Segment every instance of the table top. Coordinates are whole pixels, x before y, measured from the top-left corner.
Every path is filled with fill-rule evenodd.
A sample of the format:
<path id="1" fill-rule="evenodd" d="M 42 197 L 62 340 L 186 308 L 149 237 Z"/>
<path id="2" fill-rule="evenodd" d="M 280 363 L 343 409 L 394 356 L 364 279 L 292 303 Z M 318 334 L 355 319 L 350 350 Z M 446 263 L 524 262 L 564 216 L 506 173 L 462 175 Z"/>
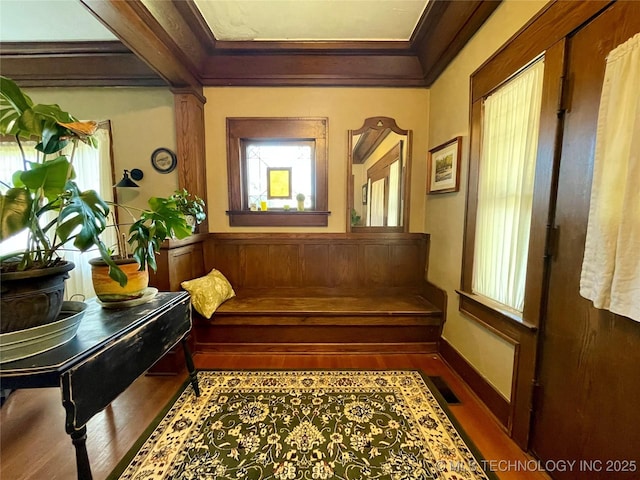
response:
<path id="1" fill-rule="evenodd" d="M 186 300 L 190 297 L 187 292 L 159 292 L 153 299 L 144 304 L 132 307 L 120 309 L 103 309 L 94 297 L 86 301 L 87 306 L 75 337 L 65 344 L 40 354 L 0 365 L 0 379 L 6 378 L 55 374 L 56 377 L 80 362 L 94 354 L 151 319 L 174 307 L 178 303 Z"/>

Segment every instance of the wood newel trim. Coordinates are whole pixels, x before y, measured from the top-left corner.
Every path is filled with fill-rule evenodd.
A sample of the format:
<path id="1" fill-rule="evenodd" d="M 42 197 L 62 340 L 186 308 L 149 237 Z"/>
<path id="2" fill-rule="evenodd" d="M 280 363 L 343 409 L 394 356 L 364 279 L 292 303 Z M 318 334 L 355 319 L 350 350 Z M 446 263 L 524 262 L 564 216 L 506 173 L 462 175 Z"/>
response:
<path id="1" fill-rule="evenodd" d="M 347 182 L 347 190 L 346 229 L 346 233 L 352 233 L 351 218 L 351 210 L 354 204 L 354 176 L 352 172 L 353 152 L 353 138 L 354 130 L 348 130 L 348 140 L 347 147 L 348 145 L 347 157 L 348 159 L 346 180 Z"/>
<path id="2" fill-rule="evenodd" d="M 551 208 L 553 185 L 556 181 L 559 158 L 556 159 L 557 150 L 560 146 L 558 137 L 562 130 L 562 122 L 559 118 L 565 59 L 565 40 L 563 39 L 545 52 L 545 60 L 540 120 L 540 125 L 533 197 L 526 279 L 525 302 L 522 319 L 533 325 L 540 325 L 543 296 L 546 283 L 546 259 L 547 227 L 551 225 L 553 213 Z"/>
<path id="3" fill-rule="evenodd" d="M 410 204 L 411 194 L 410 192 L 412 164 L 413 158 L 413 141 L 412 139 L 413 135 L 411 129 L 406 132 L 407 138 L 407 143 L 406 150 L 407 154 L 405 159 L 406 167 L 406 172 L 401 172 L 401 176 L 403 183 L 402 187 L 403 191 L 403 221 L 402 228 L 404 232 L 409 232 L 410 212 Z"/>
<path id="4" fill-rule="evenodd" d="M 472 282 L 473 262 L 475 246 L 476 212 L 481 149 L 481 137 L 480 132 L 482 121 L 482 101 L 478 101 L 473 104 L 471 108 L 470 119 L 471 124 L 470 133 L 470 144 L 467 193 L 465 212 L 465 233 L 463 243 L 463 250 L 461 282 L 461 287 L 464 292 L 472 292 Z"/>
<path id="5" fill-rule="evenodd" d="M 179 188 L 186 188 L 191 194 L 196 195 L 204 200 L 208 211 L 206 172 L 206 163 L 204 121 L 204 104 L 206 100 L 202 97 L 191 92 L 187 93 L 180 93 L 180 91 L 174 91 L 177 154 L 178 158 L 178 180 Z M 208 231 L 208 222 L 204 222 L 199 228 L 202 233 Z"/>

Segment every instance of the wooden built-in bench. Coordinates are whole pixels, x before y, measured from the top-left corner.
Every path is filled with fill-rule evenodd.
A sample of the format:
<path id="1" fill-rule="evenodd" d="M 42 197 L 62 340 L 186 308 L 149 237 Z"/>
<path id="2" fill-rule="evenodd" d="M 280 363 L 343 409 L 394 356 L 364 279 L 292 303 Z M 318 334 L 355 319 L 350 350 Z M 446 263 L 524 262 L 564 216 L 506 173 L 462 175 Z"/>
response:
<path id="1" fill-rule="evenodd" d="M 216 268 L 226 275 L 237 295 L 221 305 L 209 321 L 194 314 L 195 352 L 245 352 L 276 351 L 309 352 L 435 352 L 440 338 L 446 305 L 446 293 L 425 280 L 428 251 L 428 235 L 424 234 L 209 234 L 203 242 L 204 272 Z"/>

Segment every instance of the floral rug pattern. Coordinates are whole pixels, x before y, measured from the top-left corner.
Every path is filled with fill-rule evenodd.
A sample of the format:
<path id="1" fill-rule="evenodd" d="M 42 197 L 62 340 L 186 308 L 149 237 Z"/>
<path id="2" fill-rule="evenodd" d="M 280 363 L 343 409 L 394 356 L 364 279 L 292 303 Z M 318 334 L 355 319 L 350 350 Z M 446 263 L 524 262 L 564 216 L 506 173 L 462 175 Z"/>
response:
<path id="1" fill-rule="evenodd" d="M 196 398 L 191 387 L 187 387 L 158 425 L 119 478 L 132 480 L 155 479 L 211 480 L 216 479 L 272 479 L 277 480 L 314 479 L 378 479 L 409 480 L 430 479 L 471 480 L 488 478 L 479 466 L 481 460 L 475 456 L 458 433 L 419 373 L 413 371 L 202 371 L 198 373 L 201 396 Z"/>

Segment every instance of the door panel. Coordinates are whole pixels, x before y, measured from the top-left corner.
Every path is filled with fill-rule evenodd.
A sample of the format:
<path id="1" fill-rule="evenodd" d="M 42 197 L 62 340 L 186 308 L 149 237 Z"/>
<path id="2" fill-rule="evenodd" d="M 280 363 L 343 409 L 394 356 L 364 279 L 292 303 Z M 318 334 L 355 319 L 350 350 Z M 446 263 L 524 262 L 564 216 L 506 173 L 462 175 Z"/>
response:
<path id="1" fill-rule="evenodd" d="M 559 230 L 557 253 L 550 266 L 547 310 L 542 328 L 538 382 L 541 386 L 534 414 L 531 450 L 542 460 L 583 460 L 596 462 L 585 464 L 576 463 L 568 472 L 549 472 L 556 479 L 591 479 L 640 478 L 640 349 L 640 323 L 594 308 L 590 302 L 579 295 L 579 282 L 586 232 L 591 186 L 597 117 L 607 53 L 640 31 L 640 2 L 618 2 L 576 33 L 568 42 L 568 109 L 565 118 L 555 217 L 555 223 Z M 635 472 L 621 472 L 625 466 L 632 471 L 631 463 L 614 463 L 615 460 L 636 461 Z"/>

